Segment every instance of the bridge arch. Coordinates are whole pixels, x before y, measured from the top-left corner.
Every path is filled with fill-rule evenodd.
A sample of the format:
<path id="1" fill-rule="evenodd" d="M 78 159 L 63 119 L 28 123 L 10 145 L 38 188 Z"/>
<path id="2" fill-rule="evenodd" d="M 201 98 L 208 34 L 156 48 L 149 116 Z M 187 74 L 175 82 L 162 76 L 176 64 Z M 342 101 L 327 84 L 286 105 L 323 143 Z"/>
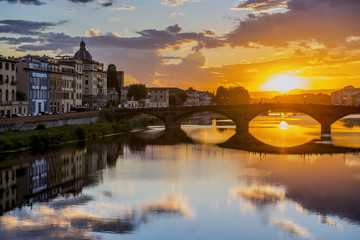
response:
<path id="1" fill-rule="evenodd" d="M 143 114 L 149 115 L 158 119 L 162 121 L 164 124 L 165 126 L 165 120 L 162 114 L 158 114 L 158 112 L 154 111 L 144 111 L 128 110 L 124 111 L 120 110 L 115 111 L 119 114 L 118 117 L 123 118 L 132 118 L 141 115 L 145 115 Z"/>
<path id="2" fill-rule="evenodd" d="M 176 116 L 175 121 L 176 123 L 181 125 L 181 124 L 185 119 L 194 115 L 194 114 L 208 112 L 216 114 L 219 114 L 231 120 L 235 123 L 233 119 L 232 120 L 231 115 L 227 114 L 227 113 L 217 109 L 205 110 L 199 109 L 201 110 L 194 110 L 184 111 L 180 114 Z"/>
<path id="3" fill-rule="evenodd" d="M 321 124 L 321 119 L 313 112 L 295 105 L 293 107 L 291 106 L 280 106 L 270 105 L 268 106 L 264 106 L 264 108 L 258 108 L 257 111 L 255 111 L 250 114 L 249 113 L 248 119 L 249 123 L 251 121 L 258 116 L 266 112 L 270 111 L 289 112 L 296 112 L 303 113 L 310 117 L 316 121 L 320 124 Z"/>

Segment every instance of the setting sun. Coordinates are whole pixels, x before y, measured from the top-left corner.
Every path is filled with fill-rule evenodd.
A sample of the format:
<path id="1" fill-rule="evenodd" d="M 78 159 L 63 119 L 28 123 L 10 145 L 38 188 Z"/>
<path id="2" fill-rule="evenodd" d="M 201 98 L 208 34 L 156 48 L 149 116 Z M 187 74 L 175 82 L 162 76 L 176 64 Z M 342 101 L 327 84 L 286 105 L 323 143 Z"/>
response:
<path id="1" fill-rule="evenodd" d="M 300 79 L 296 76 L 286 73 L 281 73 L 283 74 L 278 74 L 270 76 L 268 79 L 263 85 L 263 90 L 276 91 L 282 92 L 284 93 L 294 89 L 300 88 L 304 88 L 303 84 Z"/>

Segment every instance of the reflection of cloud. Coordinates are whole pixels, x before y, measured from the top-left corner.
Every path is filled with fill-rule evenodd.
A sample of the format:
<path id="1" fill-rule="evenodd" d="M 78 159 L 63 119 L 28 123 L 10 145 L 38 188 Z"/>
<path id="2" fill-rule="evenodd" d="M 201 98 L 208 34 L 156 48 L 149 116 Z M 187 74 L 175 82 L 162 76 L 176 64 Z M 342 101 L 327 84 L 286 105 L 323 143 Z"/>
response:
<path id="1" fill-rule="evenodd" d="M 97 239 L 91 232 L 103 232 L 123 234 L 132 232 L 136 226 L 134 218 L 127 218 L 121 219 L 117 218 L 113 219 L 107 219 L 86 213 L 78 209 L 71 207 L 66 207 L 59 211 L 51 207 L 42 205 L 34 207 L 32 210 L 28 209 L 24 209 L 17 215 L 11 215 L 3 216 L 0 220 L 0 235 L 6 239 L 29 239 L 29 236 L 37 238 L 47 237 L 48 238 L 85 239 Z"/>
<path id="2" fill-rule="evenodd" d="M 49 205 L 51 208 L 58 209 L 65 208 L 71 206 L 78 206 L 83 205 L 93 200 L 93 198 L 89 196 L 79 196 L 81 197 L 63 199 L 59 200 L 55 200 L 49 203 Z"/>
<path id="3" fill-rule="evenodd" d="M 274 204 L 279 201 L 285 199 L 285 194 L 284 192 L 269 186 L 260 185 L 243 190 L 235 189 L 231 190 L 231 194 L 232 193 L 248 200 L 254 203 L 263 204 Z"/>
<path id="4" fill-rule="evenodd" d="M 279 228 L 281 231 L 306 239 L 311 239 L 313 238 L 306 228 L 303 227 L 297 224 L 290 220 L 276 218 L 269 220 L 269 224 L 270 226 Z"/>
<path id="5" fill-rule="evenodd" d="M 143 210 L 145 215 L 148 214 L 177 214 L 189 217 L 193 217 L 194 215 L 193 211 L 189 209 L 187 205 L 187 201 L 184 197 L 177 195 L 171 194 L 173 195 L 168 196 L 161 201 L 161 202 L 153 204 L 147 204 L 143 205 L 142 210 Z"/>
<path id="6" fill-rule="evenodd" d="M 337 221 L 333 219 L 328 216 L 323 216 L 325 215 L 318 214 L 318 219 L 319 217 L 320 222 L 328 225 L 332 227 L 339 228 L 337 229 L 343 230 L 343 228 L 344 228 L 342 224 L 338 223 Z"/>

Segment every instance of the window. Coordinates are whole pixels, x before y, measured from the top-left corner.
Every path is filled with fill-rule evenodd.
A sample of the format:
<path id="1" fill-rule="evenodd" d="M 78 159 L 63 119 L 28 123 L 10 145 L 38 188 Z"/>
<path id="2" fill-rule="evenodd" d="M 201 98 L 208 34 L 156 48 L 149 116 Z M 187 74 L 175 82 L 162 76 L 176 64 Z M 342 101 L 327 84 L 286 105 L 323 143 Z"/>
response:
<path id="1" fill-rule="evenodd" d="M 9 93 L 7 89 L 5 95 L 5 101 L 8 101 L 8 99 L 9 95 L 8 97 Z"/>
<path id="2" fill-rule="evenodd" d="M 9 63 L 5 63 L 5 70 L 9 70 Z"/>
<path id="3" fill-rule="evenodd" d="M 3 80 L 3 76 L 4 75 L 0 74 L 0 82 L 4 81 Z"/>
<path id="4" fill-rule="evenodd" d="M 15 71 L 15 64 L 13 62 L 11 65 L 11 70 L 14 71 Z"/>
<path id="5" fill-rule="evenodd" d="M 89 89 L 87 88 L 85 88 L 85 94 L 88 94 L 89 93 Z"/>
<path id="6" fill-rule="evenodd" d="M 89 83 L 89 81 L 87 80 L 85 80 L 85 84 L 88 85 Z"/>
<path id="7" fill-rule="evenodd" d="M 0 62 L 0 69 L 2 69 L 2 62 Z"/>
<path id="8" fill-rule="evenodd" d="M 88 77 L 89 73 L 88 75 L 88 72 L 85 72 L 85 76 Z"/>

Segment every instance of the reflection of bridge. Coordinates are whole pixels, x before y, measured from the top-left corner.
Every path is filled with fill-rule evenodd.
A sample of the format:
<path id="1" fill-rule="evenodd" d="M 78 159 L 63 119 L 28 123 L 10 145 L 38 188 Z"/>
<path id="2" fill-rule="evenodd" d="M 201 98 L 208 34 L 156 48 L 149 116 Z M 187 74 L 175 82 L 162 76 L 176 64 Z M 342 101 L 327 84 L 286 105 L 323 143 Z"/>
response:
<path id="1" fill-rule="evenodd" d="M 221 147 L 224 148 L 236 149 L 255 153 L 274 154 L 330 154 L 353 152 L 359 152 L 360 148 L 345 147 L 337 146 L 327 143 L 323 143 L 315 141 L 311 141 L 304 144 L 292 147 L 278 147 L 266 144 L 260 141 L 247 132 L 240 133 L 237 133 L 230 138 L 225 142 L 217 144 Z M 144 149 L 146 145 L 166 145 L 195 143 L 195 141 L 188 137 L 182 129 L 169 129 L 167 130 L 160 130 L 155 132 L 149 131 L 137 133 L 131 137 L 127 143 L 128 143 L 131 148 L 135 150 Z"/>
<path id="2" fill-rule="evenodd" d="M 360 148 L 345 147 L 337 146 L 327 143 L 322 143 L 314 140 L 297 146 L 291 147 L 278 147 L 266 144 L 260 141 L 254 137 L 249 133 L 237 133 L 227 141 L 218 145 L 221 147 L 226 148 L 237 149 L 255 153 L 274 154 L 331 154 L 353 152 L 359 152 Z"/>
<path id="3" fill-rule="evenodd" d="M 270 110 L 293 112 L 300 112 L 306 114 L 316 120 L 321 126 L 321 134 L 331 134 L 331 125 L 336 121 L 348 115 L 353 114 L 360 113 L 360 107 L 356 106 L 341 106 L 329 105 L 307 104 L 290 104 L 274 103 L 272 104 L 253 104 L 231 105 L 198 106 L 191 107 L 161 108 L 124 109 L 118 111 L 122 116 L 142 114 L 147 114 L 155 116 L 163 121 L 167 129 L 172 128 L 180 128 L 181 122 L 186 118 L 196 113 L 207 111 L 221 114 L 232 120 L 235 123 L 237 132 L 248 132 L 249 123 L 252 119 L 261 114 Z"/>

